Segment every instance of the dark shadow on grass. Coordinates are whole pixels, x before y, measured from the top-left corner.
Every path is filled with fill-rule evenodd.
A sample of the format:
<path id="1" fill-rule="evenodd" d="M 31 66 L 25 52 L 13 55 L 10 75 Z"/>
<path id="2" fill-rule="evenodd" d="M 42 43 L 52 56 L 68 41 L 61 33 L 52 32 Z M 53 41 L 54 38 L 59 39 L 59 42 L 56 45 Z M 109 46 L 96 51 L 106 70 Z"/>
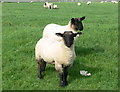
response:
<path id="1" fill-rule="evenodd" d="M 76 54 L 76 55 L 83 56 L 84 56 L 95 53 L 103 53 L 104 51 L 104 49 L 99 47 L 91 47 L 87 48 L 75 46 Z"/>
<path id="2" fill-rule="evenodd" d="M 84 78 L 88 78 L 92 76 L 86 76 L 88 77 L 80 75 L 80 70 L 85 70 L 89 72 L 93 75 L 103 70 L 101 69 L 103 68 L 97 67 L 93 67 L 95 66 L 91 67 L 87 66 L 84 64 L 78 64 L 74 62 L 73 66 L 71 67 L 69 73 L 69 77 L 68 81 L 71 82 L 75 80 L 75 79 L 79 79 L 80 77 L 80 79 Z M 90 54 L 99 53 L 103 53 L 104 51 L 104 49 L 98 47 L 90 48 L 92 47 L 88 48 L 85 48 L 76 46 L 75 49 L 76 47 L 76 55 L 78 55 L 82 57 L 83 56 L 89 55 Z"/>

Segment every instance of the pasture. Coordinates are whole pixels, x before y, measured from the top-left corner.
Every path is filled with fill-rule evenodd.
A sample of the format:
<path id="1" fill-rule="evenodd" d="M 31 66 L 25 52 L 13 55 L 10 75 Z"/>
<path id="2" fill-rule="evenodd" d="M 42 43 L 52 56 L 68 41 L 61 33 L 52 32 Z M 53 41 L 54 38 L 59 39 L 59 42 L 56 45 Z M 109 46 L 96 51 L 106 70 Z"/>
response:
<path id="1" fill-rule="evenodd" d="M 118 88 L 118 31 L 118 4 L 106 3 L 101 4 L 97 2 L 87 6 L 84 2 L 81 6 L 77 6 L 77 2 L 54 2 L 58 5 L 59 9 L 50 10 L 43 8 L 43 3 L 3 3 L 2 6 L 2 89 L 7 90 L 117 90 Z M 46 70 L 44 74 L 44 79 L 39 80 L 37 76 L 37 63 L 35 62 L 34 49 L 37 42 L 42 36 L 42 31 L 45 26 L 50 23 L 54 23 L 62 25 L 67 25 L 69 20 L 73 17 L 81 17 L 86 15 L 86 19 L 83 21 L 84 27 L 83 33 L 78 39 L 76 45 L 76 51 L 77 57 L 74 63 L 69 72 L 68 81 L 69 85 L 63 88 L 59 87 L 58 83 L 59 79 L 57 72 L 55 70 L 53 65 L 47 65 Z M 80 75 L 79 72 L 81 70 L 86 70 L 92 74 L 91 76 L 87 77 Z"/>

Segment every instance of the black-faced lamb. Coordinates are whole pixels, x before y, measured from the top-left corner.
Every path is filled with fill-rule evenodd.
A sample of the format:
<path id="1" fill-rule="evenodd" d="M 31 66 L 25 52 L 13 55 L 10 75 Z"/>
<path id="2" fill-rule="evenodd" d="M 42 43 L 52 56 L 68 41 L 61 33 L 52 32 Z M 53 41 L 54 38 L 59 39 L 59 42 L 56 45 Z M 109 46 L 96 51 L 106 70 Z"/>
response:
<path id="1" fill-rule="evenodd" d="M 85 4 L 89 5 L 93 2 L 89 1 Z"/>
<path id="2" fill-rule="evenodd" d="M 38 76 L 41 80 L 42 77 L 43 79 L 42 72 L 45 71 L 46 63 L 55 64 L 55 68 L 59 74 L 60 80 L 60 86 L 65 86 L 69 83 L 67 81 L 68 69 L 73 63 L 74 59 L 75 61 L 76 55 L 75 57 L 74 42 L 74 37 L 76 37 L 76 36 L 81 34 L 81 32 L 74 33 L 71 31 L 66 31 L 63 33 L 56 33 L 54 34 L 61 38 L 64 40 L 58 41 L 54 41 L 53 39 L 47 38 L 41 38 L 37 43 L 35 48 L 35 52 L 36 60 L 38 64 Z"/>
<path id="3" fill-rule="evenodd" d="M 52 9 L 53 5 L 53 3 L 51 3 L 45 2 L 43 7 L 45 8 Z"/>
<path id="4" fill-rule="evenodd" d="M 59 37 L 54 34 L 56 33 L 60 33 L 58 32 L 63 33 L 64 33 L 64 31 L 68 30 L 74 32 L 72 33 L 76 33 L 78 30 L 82 31 L 83 29 L 83 23 L 82 22 L 85 18 L 85 16 L 84 16 L 80 18 L 73 18 L 69 21 L 68 25 L 63 26 L 56 24 L 49 24 L 46 26 L 45 27 L 43 31 L 43 38 L 47 38 L 45 37 L 53 39 L 58 41 L 62 39 L 60 38 Z"/>
<path id="5" fill-rule="evenodd" d="M 45 2 L 43 7 L 45 8 L 52 9 L 57 9 L 58 7 L 56 4 Z"/>

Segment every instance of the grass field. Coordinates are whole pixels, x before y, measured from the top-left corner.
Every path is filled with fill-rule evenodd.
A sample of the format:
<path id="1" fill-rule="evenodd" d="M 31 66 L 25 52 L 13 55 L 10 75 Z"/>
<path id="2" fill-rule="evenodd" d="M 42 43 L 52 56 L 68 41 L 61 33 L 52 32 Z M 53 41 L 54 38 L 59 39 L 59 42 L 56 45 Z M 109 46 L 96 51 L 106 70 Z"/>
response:
<path id="1" fill-rule="evenodd" d="M 118 39 L 118 8 L 117 4 L 107 3 L 94 3 L 88 6 L 83 2 L 81 6 L 77 6 L 77 3 L 73 2 L 68 2 L 60 3 L 56 3 L 60 9 L 53 10 L 43 9 L 43 3 L 3 3 L 2 6 L 2 21 L 3 19 L 2 26 L 2 72 L 2 86 L 4 90 L 117 90 L 118 88 Z M 82 16 L 86 16 L 86 20 L 83 21 L 84 27 L 83 34 L 78 40 L 76 44 L 76 51 L 77 57 L 72 68 L 70 70 L 68 78 L 69 85 L 63 88 L 58 86 L 59 78 L 57 73 L 55 70 L 53 65 L 47 65 L 45 74 L 44 79 L 40 80 L 37 77 L 37 65 L 35 61 L 34 50 L 35 45 L 42 35 L 42 31 L 45 26 L 50 23 L 54 23 L 62 25 L 66 25 L 72 17 L 80 17 Z M 93 74 L 89 77 L 80 76 L 79 72 L 81 70 L 86 70 Z"/>

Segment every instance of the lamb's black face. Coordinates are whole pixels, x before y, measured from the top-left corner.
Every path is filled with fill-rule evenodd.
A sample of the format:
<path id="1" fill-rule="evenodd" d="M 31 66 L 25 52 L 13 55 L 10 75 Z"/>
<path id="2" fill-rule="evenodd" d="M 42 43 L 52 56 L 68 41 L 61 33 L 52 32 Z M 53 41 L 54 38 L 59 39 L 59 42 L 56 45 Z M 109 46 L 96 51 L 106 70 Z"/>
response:
<path id="1" fill-rule="evenodd" d="M 80 18 L 72 18 L 71 21 L 71 27 L 75 29 L 74 30 L 78 31 L 76 30 L 78 30 L 82 31 L 83 30 L 83 26 L 82 22 L 85 18 L 86 17 L 82 17 Z"/>
<path id="2" fill-rule="evenodd" d="M 67 47 L 71 47 L 71 45 L 72 45 L 74 40 L 74 36 L 72 32 L 73 31 L 66 32 L 68 31 L 64 32 L 63 36 L 64 42 Z"/>
<path id="3" fill-rule="evenodd" d="M 71 47 L 74 41 L 74 37 L 78 36 L 77 35 L 77 34 L 81 34 L 81 32 L 75 33 L 74 33 L 71 31 L 66 31 L 62 34 L 63 33 L 56 33 L 56 35 L 63 37 L 65 45 L 68 47 Z"/>

